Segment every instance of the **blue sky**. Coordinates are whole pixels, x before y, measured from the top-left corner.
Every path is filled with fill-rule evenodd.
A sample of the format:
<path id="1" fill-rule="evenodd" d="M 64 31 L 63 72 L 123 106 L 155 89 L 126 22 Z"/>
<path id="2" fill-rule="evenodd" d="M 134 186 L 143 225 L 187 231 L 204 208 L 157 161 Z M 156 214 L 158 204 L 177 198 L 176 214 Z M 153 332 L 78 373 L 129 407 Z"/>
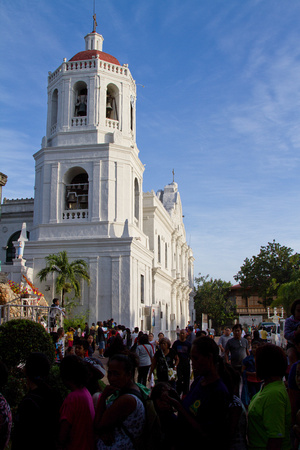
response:
<path id="1" fill-rule="evenodd" d="M 193 248 L 195 259 L 195 276 L 200 272 L 231 282 L 245 259 L 259 253 L 260 247 L 273 239 L 300 252 L 300 213 L 299 209 L 300 161 L 300 50 L 300 1 L 256 0 L 96 0 L 97 30 L 104 38 L 103 51 L 112 54 L 122 63 L 127 63 L 138 86 L 137 115 L 137 141 L 142 162 L 147 165 L 144 176 L 144 191 L 157 190 L 171 182 L 173 167 L 181 196 L 188 244 Z M 3 191 L 3 198 L 33 197 L 34 173 L 33 153 L 39 150 L 46 126 L 47 100 L 47 73 L 57 68 L 65 57 L 69 59 L 84 48 L 84 36 L 92 30 L 93 0 L 0 0 L 1 105 L 0 110 L 0 171 L 8 175 L 8 181 Z"/>

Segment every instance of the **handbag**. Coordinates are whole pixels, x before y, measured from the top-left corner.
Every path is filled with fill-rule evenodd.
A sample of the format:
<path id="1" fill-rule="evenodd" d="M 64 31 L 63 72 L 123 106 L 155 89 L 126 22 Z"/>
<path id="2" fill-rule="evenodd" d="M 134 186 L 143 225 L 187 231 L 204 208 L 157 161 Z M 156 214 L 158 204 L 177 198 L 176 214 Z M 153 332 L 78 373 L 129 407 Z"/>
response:
<path id="1" fill-rule="evenodd" d="M 175 381 L 177 378 L 177 373 L 175 369 L 173 368 L 168 368 L 168 377 L 169 381 Z"/>
<path id="2" fill-rule="evenodd" d="M 168 380 L 171 381 L 175 381 L 177 378 L 177 374 L 176 369 L 172 368 L 169 367 L 165 356 L 162 350 L 161 352 L 165 361 L 166 365 L 168 369 Z"/>

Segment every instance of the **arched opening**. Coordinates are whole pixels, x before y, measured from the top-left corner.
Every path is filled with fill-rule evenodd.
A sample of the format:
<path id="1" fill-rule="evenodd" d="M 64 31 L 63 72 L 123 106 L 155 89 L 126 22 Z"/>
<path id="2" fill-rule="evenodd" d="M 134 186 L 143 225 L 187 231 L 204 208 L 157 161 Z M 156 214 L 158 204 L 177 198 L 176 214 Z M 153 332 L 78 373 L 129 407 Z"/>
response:
<path id="1" fill-rule="evenodd" d="M 17 241 L 19 239 L 21 232 L 21 230 L 19 230 L 11 235 L 7 243 L 6 250 L 6 264 L 12 264 L 13 260 L 16 256 L 16 250 L 13 244 L 13 242 Z M 27 230 L 27 237 L 29 241 L 30 234 Z"/>
<path id="2" fill-rule="evenodd" d="M 51 127 L 52 127 L 57 124 L 58 106 L 58 91 L 59 90 L 55 89 L 52 95 L 51 108 Z"/>
<path id="3" fill-rule="evenodd" d="M 134 100 L 133 96 L 131 96 L 130 107 L 130 126 L 132 132 L 134 128 Z"/>
<path id="4" fill-rule="evenodd" d="M 118 111 L 119 109 L 119 93 L 118 89 L 115 85 L 111 84 L 110 83 L 107 87 L 106 102 L 106 118 L 118 121 L 119 119 Z"/>
<path id="5" fill-rule="evenodd" d="M 74 117 L 80 117 L 87 116 L 87 103 L 88 97 L 87 86 L 85 82 L 81 81 L 80 81 L 76 83 L 75 84 L 73 88 L 74 96 Z"/>
<path id="6" fill-rule="evenodd" d="M 137 178 L 135 178 L 134 183 L 134 216 L 139 222 L 139 196 L 140 198 L 139 191 L 139 186 Z"/>
<path id="7" fill-rule="evenodd" d="M 85 170 L 79 167 L 71 168 L 65 176 L 66 189 L 65 194 L 65 210 L 88 210 L 88 204 L 89 182 L 88 175 Z"/>

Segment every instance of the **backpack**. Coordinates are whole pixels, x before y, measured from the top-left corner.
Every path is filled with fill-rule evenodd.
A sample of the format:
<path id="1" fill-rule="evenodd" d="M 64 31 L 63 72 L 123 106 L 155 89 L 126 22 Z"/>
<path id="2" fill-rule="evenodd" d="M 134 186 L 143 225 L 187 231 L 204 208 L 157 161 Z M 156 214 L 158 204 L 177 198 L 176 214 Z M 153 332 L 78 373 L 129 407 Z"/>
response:
<path id="1" fill-rule="evenodd" d="M 128 429 L 123 425 L 121 427 L 126 434 L 131 440 L 136 450 L 158 450 L 163 448 L 163 434 L 161 425 L 160 420 L 154 406 L 153 402 L 150 398 L 148 394 L 144 391 L 145 387 L 141 385 L 137 384 L 140 390 L 130 389 L 122 392 L 122 394 L 133 394 L 142 401 L 145 408 L 145 425 L 141 436 L 137 438 L 133 437 Z"/>

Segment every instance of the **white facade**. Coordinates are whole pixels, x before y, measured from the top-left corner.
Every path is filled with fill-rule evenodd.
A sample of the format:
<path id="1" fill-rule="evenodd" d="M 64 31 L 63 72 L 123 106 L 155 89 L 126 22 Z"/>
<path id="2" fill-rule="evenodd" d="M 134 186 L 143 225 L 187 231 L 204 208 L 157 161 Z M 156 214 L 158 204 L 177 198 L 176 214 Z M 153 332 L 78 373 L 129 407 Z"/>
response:
<path id="1" fill-rule="evenodd" d="M 77 54 L 69 61 L 65 60 L 59 68 L 48 76 L 48 108 L 46 136 L 42 139 L 42 147 L 35 155 L 35 192 L 33 222 L 32 215 L 26 219 L 30 237 L 25 246 L 24 258 L 27 266 L 33 270 L 33 282 L 42 289 L 49 302 L 54 294 L 54 280 L 48 280 L 44 285 L 40 285 L 34 275 L 45 266 L 45 258 L 48 254 L 66 250 L 70 259 L 81 258 L 88 262 L 91 279 L 91 286 L 83 285 L 81 303 L 82 308 L 89 311 L 90 321 L 105 320 L 113 317 L 118 323 L 150 329 L 149 311 L 151 306 L 159 318 L 156 326 L 171 333 L 177 325 L 182 326 L 192 319 L 193 299 L 190 295 L 193 287 L 193 259 L 191 250 L 186 243 L 180 199 L 176 183 L 166 186 L 164 191 L 159 192 L 160 199 L 152 192 L 143 195 L 143 175 L 144 167 L 139 158 L 136 142 L 136 86 L 127 65 L 121 66 L 115 58 L 102 51 L 103 37 L 94 31 L 85 37 L 85 50 Z M 6 226 L 6 235 L 1 234 L 1 261 L 5 261 L 4 247 L 8 241 L 4 239 L 17 231 L 23 221 L 20 204 L 19 214 L 11 220 L 9 230 L 5 204 L 2 210 L 1 227 Z M 11 266 L 2 264 L 2 270 L 9 272 Z M 160 253 L 158 253 L 158 236 L 160 236 Z"/>

